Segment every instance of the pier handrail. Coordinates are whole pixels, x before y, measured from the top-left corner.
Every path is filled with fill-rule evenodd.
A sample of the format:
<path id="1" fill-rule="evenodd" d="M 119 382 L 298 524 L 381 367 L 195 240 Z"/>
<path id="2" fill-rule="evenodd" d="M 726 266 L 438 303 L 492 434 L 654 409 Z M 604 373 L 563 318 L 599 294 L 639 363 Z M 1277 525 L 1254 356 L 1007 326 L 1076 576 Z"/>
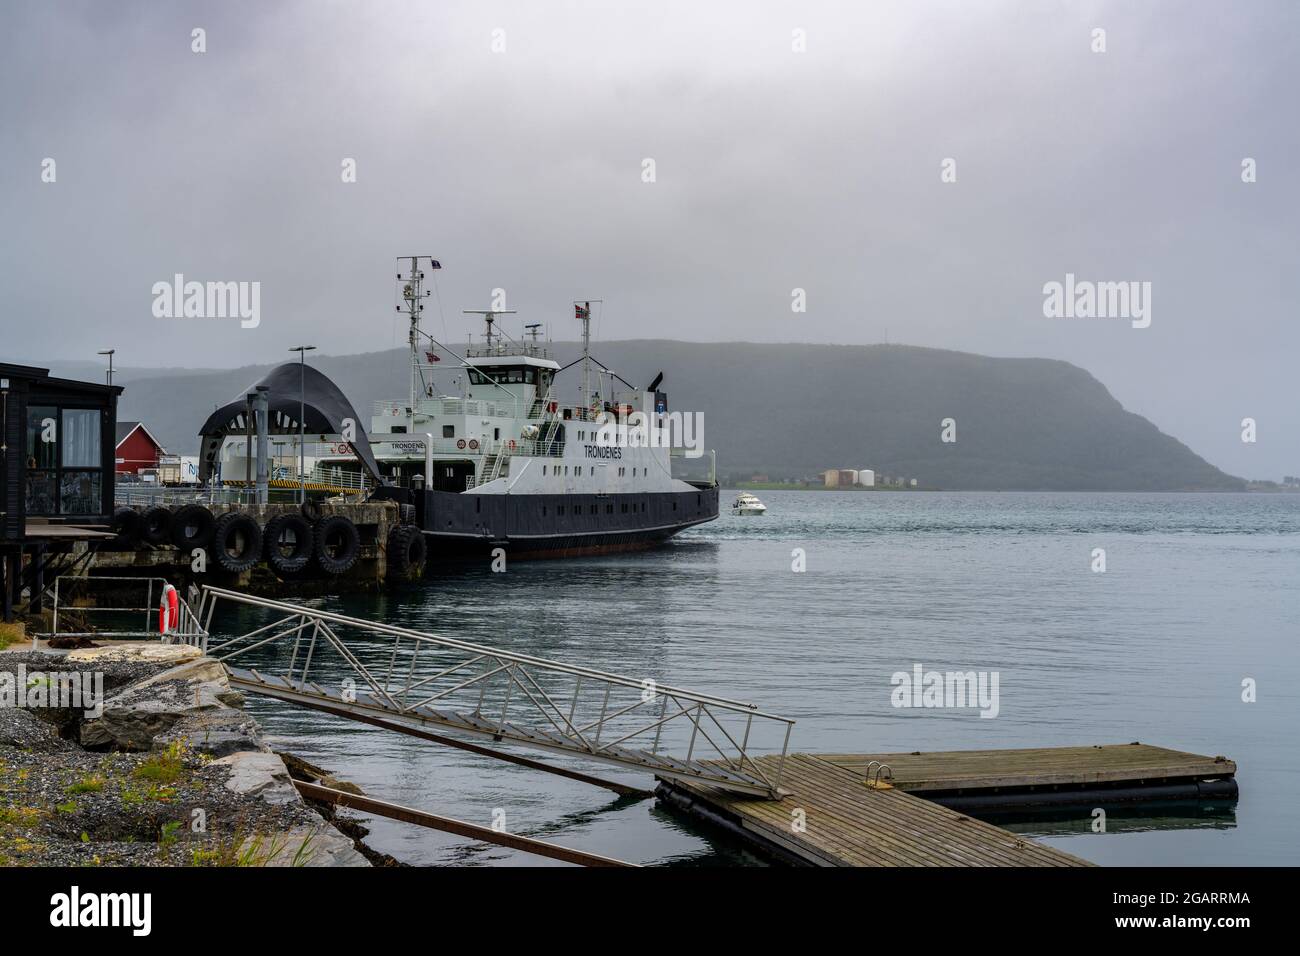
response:
<path id="1" fill-rule="evenodd" d="M 212 586 L 203 586 L 198 604 L 200 628 L 190 639 L 208 655 L 232 667 L 231 677 L 241 688 L 373 723 L 424 727 L 429 725 L 613 763 L 670 778 L 691 779 L 730 789 L 770 797 L 777 794 L 794 720 L 761 710 L 755 704 L 504 649 Z M 219 637 L 212 624 L 219 604 L 267 609 L 279 615 L 268 623 L 241 623 L 232 637 Z M 313 662 L 318 674 L 325 654 L 358 679 L 351 695 L 326 689 L 317 680 L 337 685 L 338 672 L 311 680 Z M 267 651 L 272 663 L 239 670 L 233 663 L 251 651 L 280 642 Z M 781 755 L 775 774 L 754 760 L 756 750 Z M 344 627 L 362 631 L 362 639 L 339 633 Z M 669 756 L 666 749 L 685 748 L 684 756 Z M 717 757 L 696 757 L 696 749 L 716 753 Z M 390 645 L 373 641 L 377 635 L 393 639 Z M 477 697 L 471 709 L 464 696 Z"/>
<path id="2" fill-rule="evenodd" d="M 155 621 L 160 607 L 153 603 L 155 594 L 161 597 L 168 582 L 165 578 L 155 576 L 61 575 L 54 580 L 51 631 L 38 634 L 41 638 L 62 637 L 114 637 L 162 638 L 164 643 L 177 639 L 184 643 L 198 644 L 205 638 L 197 615 L 177 589 L 178 621 L 176 628 L 163 633 L 159 631 Z M 59 631 L 59 618 L 63 608 L 62 587 L 64 580 L 84 586 L 89 591 L 93 585 L 111 582 L 116 585 L 141 586 L 147 589 L 144 606 L 117 607 L 97 605 L 74 605 L 73 609 L 79 613 L 145 614 L 145 627 L 140 630 L 112 631 L 95 630 L 75 631 Z"/>
<path id="3" fill-rule="evenodd" d="M 429 641 L 448 647 L 512 660 L 519 663 L 541 665 L 561 671 L 640 689 L 644 681 L 578 665 L 574 665 L 386 624 L 362 620 L 331 612 L 206 585 L 201 590 L 198 615 L 202 621 L 205 607 L 208 625 L 215 609 L 207 600 L 208 595 L 234 600 L 240 603 L 280 610 L 296 614 L 305 614 L 344 625 L 358 625 L 387 634 Z M 656 687 L 660 690 L 700 702 L 711 703 L 737 708 L 756 716 L 794 724 L 796 720 L 758 710 L 756 704 L 713 695 L 703 694 L 656 682 Z"/>

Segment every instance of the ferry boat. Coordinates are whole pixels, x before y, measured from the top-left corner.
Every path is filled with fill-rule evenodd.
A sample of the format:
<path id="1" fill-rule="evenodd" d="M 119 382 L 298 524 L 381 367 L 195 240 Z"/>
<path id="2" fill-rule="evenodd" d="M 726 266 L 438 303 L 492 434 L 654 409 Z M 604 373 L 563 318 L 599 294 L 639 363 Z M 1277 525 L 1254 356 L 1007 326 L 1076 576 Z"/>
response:
<path id="1" fill-rule="evenodd" d="M 764 515 L 767 509 L 758 497 L 748 492 L 741 492 L 736 498 L 732 505 L 732 515 Z"/>
<path id="2" fill-rule="evenodd" d="M 567 557 L 651 548 L 686 529 L 718 518 L 719 496 L 713 451 L 700 449 L 698 459 L 690 462 L 687 449 L 670 447 L 674 429 L 661 373 L 643 389 L 629 384 L 592 357 L 590 350 L 591 303 L 574 304 L 582 333 L 582 358 L 561 367 L 533 323 L 517 341 L 503 331 L 497 320 L 513 310 L 465 310 L 485 321 L 483 337 L 459 354 L 421 329 L 425 277 L 422 262 L 439 269 L 438 261 L 412 257 L 409 271 L 398 274 L 402 306 L 410 321 L 411 380 L 407 398 L 377 403 L 368 438 L 386 483 L 373 494 L 413 503 L 433 561 L 490 555 L 500 547 L 512 558 Z M 360 467 L 346 445 L 338 455 L 317 457 L 316 474 Z M 576 404 L 561 399 L 561 376 L 572 369 L 581 375 Z M 445 394 L 434 384 L 434 374 L 448 372 L 460 381 L 463 394 Z M 696 466 L 689 480 L 673 473 Z"/>

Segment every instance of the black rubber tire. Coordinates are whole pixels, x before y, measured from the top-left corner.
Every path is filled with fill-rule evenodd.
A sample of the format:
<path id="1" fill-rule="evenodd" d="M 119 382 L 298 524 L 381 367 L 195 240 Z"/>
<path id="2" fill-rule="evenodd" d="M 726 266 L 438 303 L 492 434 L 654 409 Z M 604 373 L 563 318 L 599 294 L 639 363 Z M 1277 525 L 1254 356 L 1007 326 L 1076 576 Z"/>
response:
<path id="1" fill-rule="evenodd" d="M 212 560 L 225 571 L 238 573 L 251 569 L 262 557 L 262 533 L 256 521 L 248 515 L 238 512 L 227 512 L 216 519 L 212 540 L 209 550 Z"/>
<path id="2" fill-rule="evenodd" d="M 139 542 L 142 526 L 140 513 L 130 507 L 122 507 L 115 510 L 112 523 L 112 529 L 117 535 L 117 543 L 123 546 L 133 547 Z"/>
<path id="3" fill-rule="evenodd" d="M 140 537 L 146 542 L 152 545 L 159 546 L 171 543 L 171 532 L 172 512 L 167 508 L 160 505 L 154 505 L 145 510 L 142 515 Z"/>
<path id="4" fill-rule="evenodd" d="M 423 533 L 416 526 L 406 525 L 392 528 L 388 536 L 386 551 L 387 560 L 390 570 L 398 574 L 413 576 L 423 570 L 427 555 L 427 547 Z"/>
<path id="5" fill-rule="evenodd" d="M 299 514 L 288 513 L 274 516 L 263 529 L 263 542 L 266 561 L 270 568 L 279 575 L 290 575 L 303 571 L 308 565 L 314 552 L 314 538 L 312 525 Z M 287 549 L 281 541 L 287 535 L 291 535 L 292 539 Z"/>
<path id="6" fill-rule="evenodd" d="M 319 502 L 309 499 L 303 502 L 300 506 L 300 513 L 309 523 L 314 524 L 318 522 L 322 516 L 322 510 Z"/>
<path id="7" fill-rule="evenodd" d="M 326 574 L 337 575 L 345 573 L 355 565 L 359 557 L 360 537 L 355 524 L 344 515 L 330 515 L 317 522 L 314 528 L 314 546 L 316 563 Z"/>
<path id="8" fill-rule="evenodd" d="M 177 548 L 188 554 L 195 548 L 205 548 L 211 543 L 215 525 L 215 517 L 205 506 L 195 504 L 181 506 L 171 517 L 171 541 Z"/>

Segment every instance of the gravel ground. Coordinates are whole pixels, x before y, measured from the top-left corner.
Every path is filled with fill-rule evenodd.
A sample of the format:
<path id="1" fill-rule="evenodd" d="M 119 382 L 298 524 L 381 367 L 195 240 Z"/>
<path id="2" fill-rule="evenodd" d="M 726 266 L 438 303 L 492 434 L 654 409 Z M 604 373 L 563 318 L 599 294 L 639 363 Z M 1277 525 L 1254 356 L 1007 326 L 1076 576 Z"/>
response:
<path id="1" fill-rule="evenodd" d="M 327 828 L 320 816 L 298 800 L 271 800 L 258 793 L 238 793 L 226 786 L 233 772 L 201 749 L 187 744 L 182 723 L 166 735 L 171 743 L 158 742 L 152 752 L 95 752 L 76 743 L 80 712 L 0 708 L 0 865 L 258 865 L 270 857 L 297 856 L 305 834 Z M 0 672 L 16 673 L 22 663 L 31 671 L 82 669 L 104 673 L 105 695 L 166 669 L 154 664 L 106 661 L 78 664 L 40 653 L 0 653 Z M 309 840 L 304 855 L 312 853 Z"/>

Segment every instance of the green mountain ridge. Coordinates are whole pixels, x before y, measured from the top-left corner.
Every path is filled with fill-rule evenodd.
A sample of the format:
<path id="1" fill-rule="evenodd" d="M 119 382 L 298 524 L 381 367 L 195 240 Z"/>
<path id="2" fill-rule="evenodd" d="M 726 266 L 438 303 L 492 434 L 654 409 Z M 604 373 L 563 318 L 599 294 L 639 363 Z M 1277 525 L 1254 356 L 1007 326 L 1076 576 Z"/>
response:
<path id="1" fill-rule="evenodd" d="M 717 449 L 719 474 L 736 478 L 762 472 L 777 478 L 809 476 L 829 468 L 871 468 L 878 474 L 916 478 L 922 486 L 966 490 L 1075 490 L 1120 491 L 1241 490 L 1245 482 L 1219 470 L 1140 415 L 1127 411 L 1089 372 L 1061 360 L 996 357 L 899 345 L 852 346 L 631 340 L 599 343 L 592 354 L 627 380 L 644 387 L 662 368 L 670 409 L 703 412 L 705 446 Z M 228 370 L 118 370 L 114 380 L 125 387 L 119 414 L 123 420 L 141 419 L 172 453 L 193 454 L 197 448 L 196 430 L 211 409 L 240 395 L 273 366 L 260 365 Z M 375 401 L 404 398 L 408 390 L 404 349 L 345 356 L 320 356 L 311 363 L 336 381 L 365 420 Z M 52 363 L 55 374 L 102 379 L 102 370 L 82 363 Z M 578 375 L 576 367 L 560 378 L 563 400 L 576 402 Z M 575 343 L 554 343 L 553 354 L 562 365 L 581 354 Z M 941 442 L 941 422 L 949 417 L 956 421 L 956 442 Z M 450 372 L 440 373 L 439 385 L 450 389 Z"/>

